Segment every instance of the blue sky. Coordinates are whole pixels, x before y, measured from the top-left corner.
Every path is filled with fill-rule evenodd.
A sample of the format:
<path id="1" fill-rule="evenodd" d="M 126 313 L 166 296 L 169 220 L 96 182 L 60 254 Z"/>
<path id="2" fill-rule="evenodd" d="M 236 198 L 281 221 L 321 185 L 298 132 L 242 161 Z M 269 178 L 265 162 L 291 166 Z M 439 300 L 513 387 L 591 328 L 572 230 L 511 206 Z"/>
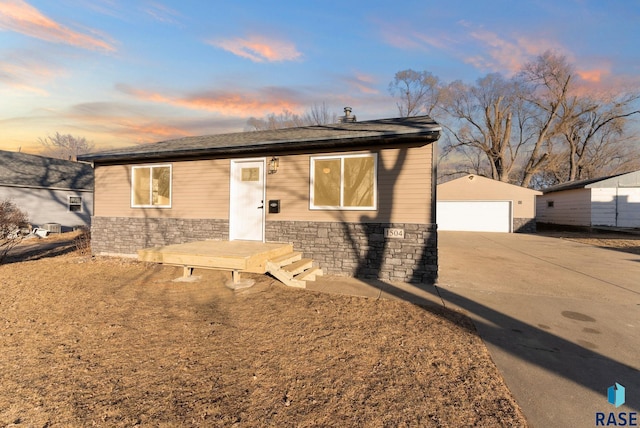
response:
<path id="1" fill-rule="evenodd" d="M 184 136 L 242 131 L 249 117 L 260 117 L 286 109 L 299 114 L 322 102 L 332 111 L 341 115 L 343 106 L 351 106 L 360 121 L 399 115 L 388 86 L 397 70 L 428 70 L 446 82 L 460 79 L 470 83 L 492 71 L 512 75 L 524 63 L 549 49 L 568 56 L 584 84 L 606 88 L 628 85 L 640 86 L 640 4 L 639 0 L 597 1 L 586 0 L 486 1 L 303 1 L 247 1 L 19 0 L 0 0 L 0 149 L 37 153 L 39 139 L 58 132 L 86 137 L 100 149 L 165 140 Z"/>

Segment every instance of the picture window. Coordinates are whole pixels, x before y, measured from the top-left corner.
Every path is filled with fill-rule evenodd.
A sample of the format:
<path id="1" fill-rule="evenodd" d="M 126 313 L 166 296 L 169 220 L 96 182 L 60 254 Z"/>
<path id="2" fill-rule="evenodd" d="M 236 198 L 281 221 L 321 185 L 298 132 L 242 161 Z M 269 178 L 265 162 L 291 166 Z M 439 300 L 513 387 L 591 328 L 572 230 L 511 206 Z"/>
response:
<path id="1" fill-rule="evenodd" d="M 367 210 L 377 209 L 377 154 L 358 155 L 320 156 L 311 158 L 311 188 L 310 209 L 316 209 Z"/>
<path id="2" fill-rule="evenodd" d="M 171 165 L 153 165 L 149 166 L 132 167 L 132 207 L 146 207 L 171 208 L 171 180 L 172 170 Z"/>

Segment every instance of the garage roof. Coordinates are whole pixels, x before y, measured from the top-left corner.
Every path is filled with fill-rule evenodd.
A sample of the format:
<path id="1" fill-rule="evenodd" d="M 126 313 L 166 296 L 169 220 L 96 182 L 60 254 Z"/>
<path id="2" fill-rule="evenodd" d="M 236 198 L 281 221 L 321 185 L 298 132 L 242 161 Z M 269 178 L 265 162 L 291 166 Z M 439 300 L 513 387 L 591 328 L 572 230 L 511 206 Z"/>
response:
<path id="1" fill-rule="evenodd" d="M 640 187 L 640 171 L 634 171 L 632 172 L 624 173 L 592 179 L 578 180 L 565 183 L 550 187 L 543 190 L 544 194 L 567 190 L 571 190 L 585 188 L 605 188 L 628 187 Z"/>

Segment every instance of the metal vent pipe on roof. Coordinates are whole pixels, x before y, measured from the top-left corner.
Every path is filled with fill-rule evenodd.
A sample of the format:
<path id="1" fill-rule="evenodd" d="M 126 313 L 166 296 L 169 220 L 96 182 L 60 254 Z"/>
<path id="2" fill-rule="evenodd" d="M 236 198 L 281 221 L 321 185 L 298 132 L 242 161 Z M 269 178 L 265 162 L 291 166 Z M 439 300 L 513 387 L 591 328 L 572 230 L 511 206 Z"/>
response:
<path id="1" fill-rule="evenodd" d="M 352 108 L 350 107 L 344 107 L 344 111 L 345 115 L 340 117 L 339 119 L 340 123 L 345 123 L 356 122 L 357 120 L 355 115 L 351 117 Z"/>

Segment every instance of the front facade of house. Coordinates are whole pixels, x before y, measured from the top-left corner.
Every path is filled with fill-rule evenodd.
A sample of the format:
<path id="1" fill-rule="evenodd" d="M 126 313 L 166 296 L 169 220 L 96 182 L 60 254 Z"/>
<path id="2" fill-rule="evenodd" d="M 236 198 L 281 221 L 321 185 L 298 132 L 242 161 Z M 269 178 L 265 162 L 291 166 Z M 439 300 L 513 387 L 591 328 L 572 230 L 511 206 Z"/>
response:
<path id="1" fill-rule="evenodd" d="M 629 228 L 640 228 L 640 170 L 608 177 L 570 182 L 549 188 L 544 190 L 542 195 L 537 197 L 537 223 L 584 227 L 603 226 Z"/>
<path id="2" fill-rule="evenodd" d="M 535 198 L 542 192 L 472 174 L 468 174 L 464 176 L 438 185 L 437 190 L 438 210 L 437 221 L 439 230 L 478 231 L 505 232 L 535 232 L 536 203 Z"/>
<path id="3" fill-rule="evenodd" d="M 433 150 L 441 128 L 428 117 L 419 117 L 222 135 L 184 139 L 86 156 L 94 163 L 96 186 L 94 216 L 92 222 L 92 244 L 94 254 L 134 255 L 139 249 L 193 241 L 214 240 L 242 240 L 293 243 L 295 249 L 314 259 L 329 274 L 414 282 L 433 281 L 437 275 L 437 245 L 434 211 Z"/>
<path id="4" fill-rule="evenodd" d="M 54 225 L 62 231 L 68 231 L 79 226 L 89 226 L 93 208 L 93 171 L 90 165 L 16 152 L 0 151 L 0 200 L 10 200 L 20 209 L 26 213 L 32 226 L 41 228 Z"/>

